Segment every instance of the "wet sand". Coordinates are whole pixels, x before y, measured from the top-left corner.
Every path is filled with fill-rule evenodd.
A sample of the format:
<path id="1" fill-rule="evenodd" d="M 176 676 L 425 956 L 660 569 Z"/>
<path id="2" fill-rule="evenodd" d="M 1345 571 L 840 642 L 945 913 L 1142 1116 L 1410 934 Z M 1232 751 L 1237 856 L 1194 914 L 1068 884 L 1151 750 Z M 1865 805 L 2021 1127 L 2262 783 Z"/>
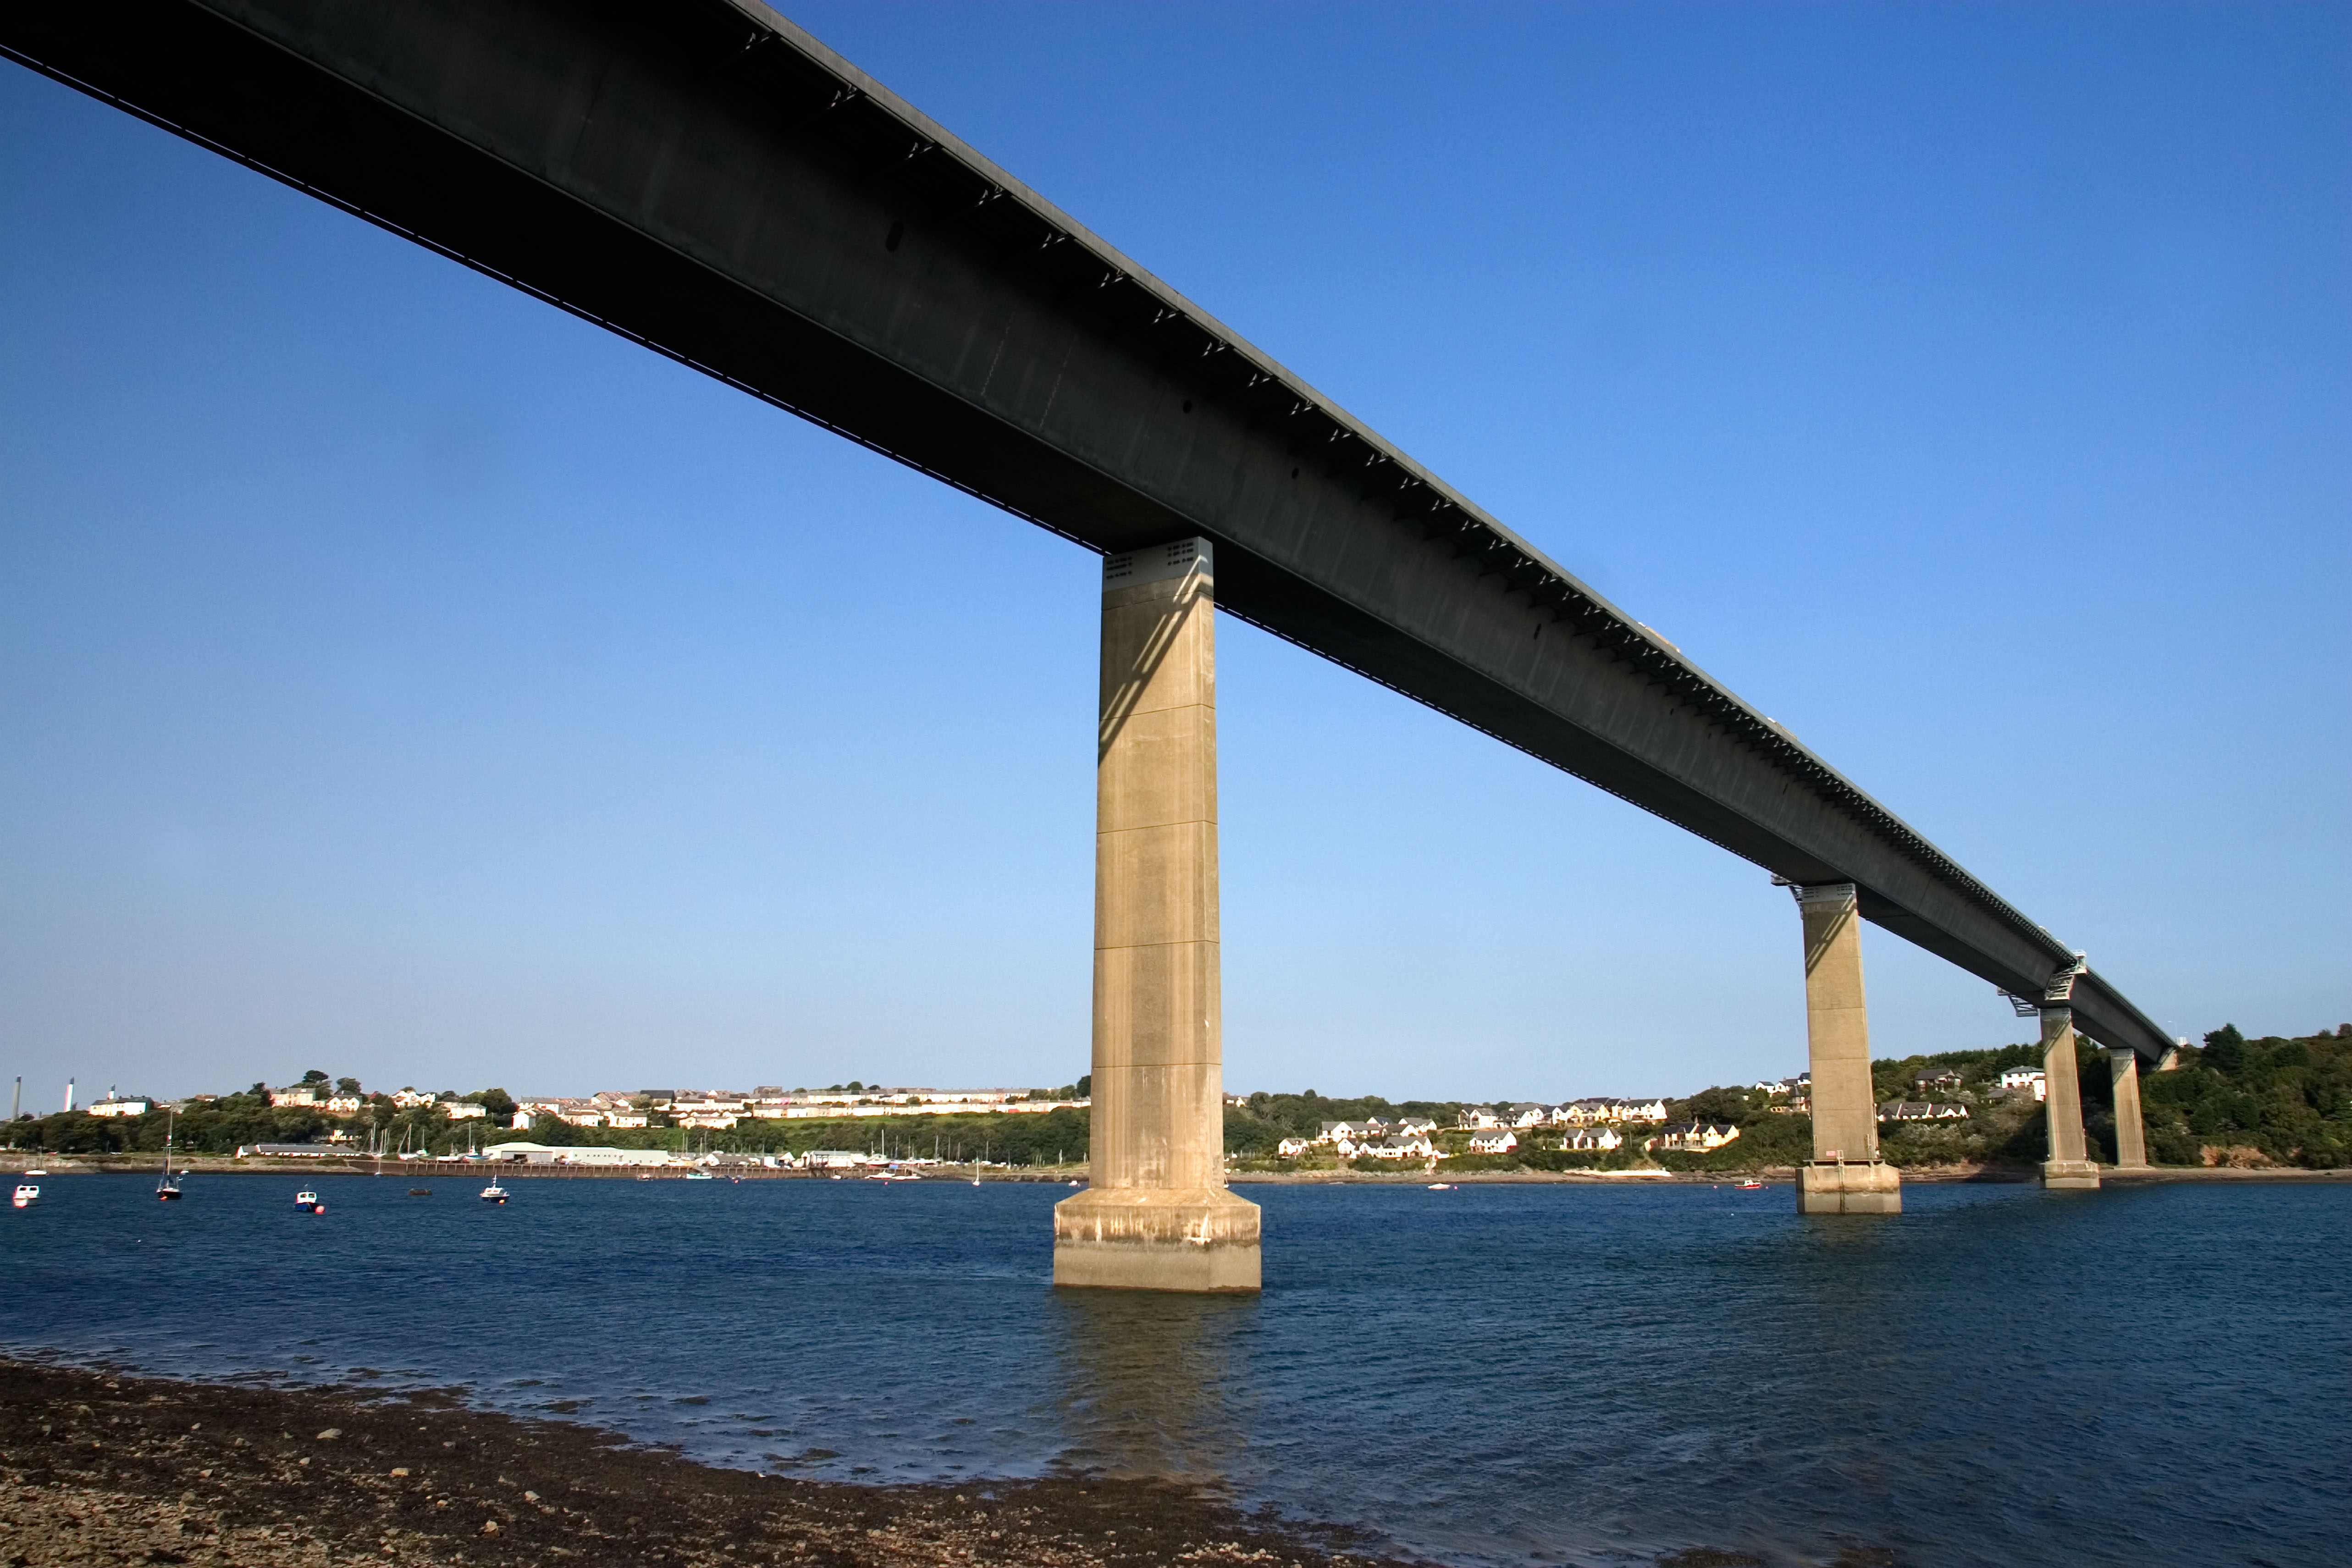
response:
<path id="1" fill-rule="evenodd" d="M 1264 1564 L 1270 1568 L 1393 1568 L 1399 1560 L 1351 1550 L 1351 1538 L 1249 1514 L 1199 1490 L 1146 1481 L 1078 1479 L 938 1486 L 868 1486 L 706 1467 L 593 1427 L 469 1410 L 449 1393 L 184 1383 L 0 1360 L 0 1568 L 163 1563 L 242 1568 L 374 1564 L 544 1568 L 551 1562 L 630 1565 L 810 1564 L 886 1568 L 994 1563 L 1064 1568 L 1136 1564 Z"/>

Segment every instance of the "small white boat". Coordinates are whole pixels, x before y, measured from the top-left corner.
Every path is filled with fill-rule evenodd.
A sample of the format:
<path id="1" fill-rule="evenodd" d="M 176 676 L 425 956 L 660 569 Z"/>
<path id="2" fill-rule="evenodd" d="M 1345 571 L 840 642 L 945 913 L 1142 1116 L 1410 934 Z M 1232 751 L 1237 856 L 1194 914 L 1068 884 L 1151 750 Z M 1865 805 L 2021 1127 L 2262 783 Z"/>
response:
<path id="1" fill-rule="evenodd" d="M 20 1209 L 27 1207 L 40 1196 L 40 1189 L 37 1184 L 27 1183 L 15 1186 L 12 1201 L 14 1206 Z"/>
<path id="2" fill-rule="evenodd" d="M 685 1179 L 690 1181 L 712 1181 L 716 1179 L 713 1173 L 708 1171 L 698 1171 L 689 1172 Z"/>
<path id="3" fill-rule="evenodd" d="M 1435 1191 L 1458 1190 L 1458 1184 L 1438 1183 L 1440 1184 L 1429 1184 L 1427 1190 Z"/>
<path id="4" fill-rule="evenodd" d="M 299 1213 L 322 1214 L 326 1205 L 314 1191 L 306 1189 L 297 1193 L 293 1205 Z"/>
<path id="5" fill-rule="evenodd" d="M 497 1205 L 503 1205 L 507 1202 L 509 1194 L 495 1179 L 483 1188 L 478 1195 L 481 1200 Z"/>
<path id="6" fill-rule="evenodd" d="M 1751 1178 L 1741 1182 L 1738 1184 L 1739 1190 L 1764 1190 L 1768 1184 L 1760 1180 Z"/>

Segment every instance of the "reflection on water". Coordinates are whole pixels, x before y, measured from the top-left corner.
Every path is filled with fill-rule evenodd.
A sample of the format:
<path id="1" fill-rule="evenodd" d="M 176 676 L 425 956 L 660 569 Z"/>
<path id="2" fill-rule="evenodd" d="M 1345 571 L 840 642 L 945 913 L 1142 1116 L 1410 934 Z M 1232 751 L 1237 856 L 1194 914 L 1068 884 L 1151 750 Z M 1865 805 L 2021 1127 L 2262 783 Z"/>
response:
<path id="1" fill-rule="evenodd" d="M 1249 1330 L 1265 1303 L 1255 1298 L 1059 1289 L 1052 1292 L 1047 1312 L 1056 1338 L 1060 1383 L 1055 1408 L 1068 1442 L 1058 1459 L 1060 1468 L 1113 1477 L 1162 1477 L 1218 1489 L 1238 1470 L 1246 1445 L 1246 1412 L 1236 1397 L 1247 1379 L 1237 1370 Z"/>

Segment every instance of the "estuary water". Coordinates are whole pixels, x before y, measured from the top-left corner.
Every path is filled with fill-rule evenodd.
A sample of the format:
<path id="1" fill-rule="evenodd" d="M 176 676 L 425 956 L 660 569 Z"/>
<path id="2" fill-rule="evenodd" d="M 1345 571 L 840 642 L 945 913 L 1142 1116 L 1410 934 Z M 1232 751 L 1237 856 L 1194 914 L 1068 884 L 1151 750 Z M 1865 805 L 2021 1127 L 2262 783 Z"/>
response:
<path id="1" fill-rule="evenodd" d="M 50 1177 L 36 1207 L 0 1215 L 0 1349 L 195 1377 L 463 1384 L 482 1406 L 593 1422 L 720 1463 L 871 1481 L 1090 1472 L 1185 1477 L 1294 1516 L 1369 1528 L 1391 1549 L 1457 1563 L 1627 1563 L 1699 1547 L 1785 1563 L 2344 1566 L 2352 1548 L 2352 1187 L 2168 1185 L 2053 1194 L 2028 1186 L 1912 1186 L 1902 1217 L 1799 1221 L 1790 1189 L 1499 1185 L 1462 1188 L 1242 1186 L 1265 1210 L 1265 1293 L 1253 1300 L 1144 1297 L 1051 1290 L 1048 1209 L 1068 1188 L 943 1182 L 513 1180 L 505 1208 L 475 1200 L 479 1180 L 445 1172 L 315 1178 L 326 1214 L 292 1210 L 299 1175 L 194 1174 L 180 1205 L 156 1204 L 150 1177 Z"/>

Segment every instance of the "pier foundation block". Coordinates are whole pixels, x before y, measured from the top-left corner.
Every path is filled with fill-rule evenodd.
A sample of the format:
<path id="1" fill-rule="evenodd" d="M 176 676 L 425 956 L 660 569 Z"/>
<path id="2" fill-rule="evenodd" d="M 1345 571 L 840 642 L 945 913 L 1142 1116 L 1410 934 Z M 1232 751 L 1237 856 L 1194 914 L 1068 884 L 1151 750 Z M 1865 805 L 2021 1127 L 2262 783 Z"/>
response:
<path id="1" fill-rule="evenodd" d="M 1816 1161 L 1798 1167 L 1798 1212 L 1807 1215 L 1901 1213 L 1900 1176 L 1895 1167 L 1882 1162 L 1854 1163 Z"/>

